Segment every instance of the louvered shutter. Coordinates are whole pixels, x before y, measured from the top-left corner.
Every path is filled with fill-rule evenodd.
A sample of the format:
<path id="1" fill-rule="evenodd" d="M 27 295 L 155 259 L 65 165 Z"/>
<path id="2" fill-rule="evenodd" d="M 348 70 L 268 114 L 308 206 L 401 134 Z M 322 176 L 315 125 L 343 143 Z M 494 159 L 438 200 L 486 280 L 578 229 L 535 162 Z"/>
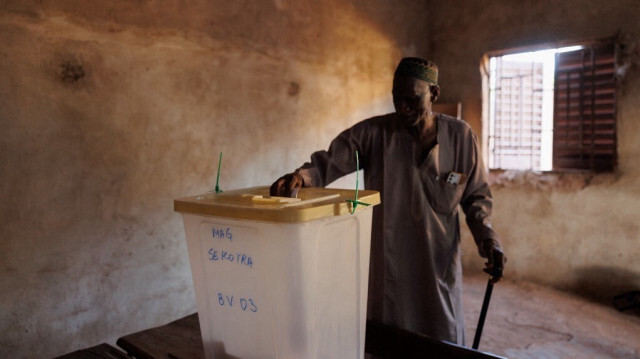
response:
<path id="1" fill-rule="evenodd" d="M 616 147 L 615 48 L 613 41 L 585 46 L 582 50 L 556 54 L 556 63 L 554 105 L 553 166 L 555 170 L 568 170 L 572 169 L 587 170 L 598 172 L 611 171 L 616 167 Z"/>

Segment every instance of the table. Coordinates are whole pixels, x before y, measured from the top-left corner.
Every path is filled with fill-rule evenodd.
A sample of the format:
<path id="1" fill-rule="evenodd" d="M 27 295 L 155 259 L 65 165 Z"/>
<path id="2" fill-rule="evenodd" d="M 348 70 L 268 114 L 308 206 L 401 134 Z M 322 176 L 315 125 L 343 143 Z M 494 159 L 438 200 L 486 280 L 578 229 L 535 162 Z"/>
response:
<path id="1" fill-rule="evenodd" d="M 123 349 L 130 355 L 138 359 L 153 359 L 158 358 L 167 359 L 205 359 L 204 350 L 200 329 L 198 314 L 194 313 L 186 317 L 177 320 L 165 325 L 135 333 L 122 337 L 117 340 L 116 344 Z"/>
<path id="2" fill-rule="evenodd" d="M 117 340 L 117 345 L 126 350 L 129 355 L 139 359 L 152 359 L 156 358 L 169 359 L 205 359 L 202 339 L 200 330 L 198 314 L 196 313 L 162 326 L 127 335 Z M 368 321 L 365 345 L 365 351 L 379 358 L 439 358 L 462 359 L 497 359 L 502 357 L 434 339 L 418 334 L 392 327 L 376 322 Z"/>
<path id="3" fill-rule="evenodd" d="M 56 359 L 134 359 L 126 354 L 120 350 L 106 343 L 104 343 L 88 348 L 75 351 L 65 355 L 54 358 Z"/>

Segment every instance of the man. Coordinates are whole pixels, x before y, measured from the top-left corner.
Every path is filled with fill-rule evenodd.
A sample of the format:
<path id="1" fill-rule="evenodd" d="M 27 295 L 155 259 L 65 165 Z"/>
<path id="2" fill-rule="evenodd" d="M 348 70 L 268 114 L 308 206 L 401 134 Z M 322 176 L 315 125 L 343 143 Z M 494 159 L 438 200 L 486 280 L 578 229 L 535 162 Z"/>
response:
<path id="1" fill-rule="evenodd" d="M 271 195 L 289 196 L 294 188 L 326 185 L 346 174 L 354 171 L 356 150 L 365 176 L 365 188 L 380 191 L 382 204 L 374 207 L 367 318 L 439 339 L 464 345 L 464 330 L 461 294 L 461 268 L 459 252 L 460 237 L 457 205 L 461 205 L 481 256 L 487 258 L 487 269 L 495 282 L 501 278 L 504 259 L 497 234 L 492 230 L 490 222 L 492 199 L 476 135 L 465 122 L 449 116 L 432 112 L 432 103 L 438 99 L 440 89 L 437 84 L 438 68 L 433 62 L 417 58 L 403 58 L 395 71 L 392 91 L 395 113 L 367 119 L 342 132 L 331 144 L 329 150 L 312 153 L 311 160 L 295 171 L 278 179 L 271 187 Z"/>

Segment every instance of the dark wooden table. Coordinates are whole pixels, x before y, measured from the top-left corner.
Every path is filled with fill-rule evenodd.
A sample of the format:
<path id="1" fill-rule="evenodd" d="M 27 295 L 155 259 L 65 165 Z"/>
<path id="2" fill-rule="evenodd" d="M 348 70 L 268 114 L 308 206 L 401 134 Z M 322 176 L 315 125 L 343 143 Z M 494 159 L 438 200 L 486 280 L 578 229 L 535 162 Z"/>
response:
<path id="1" fill-rule="evenodd" d="M 196 313 L 162 326 L 146 330 L 125 336 L 117 340 L 117 345 L 126 350 L 129 355 L 139 359 L 205 359 L 198 317 Z M 425 336 L 373 322 L 367 322 L 367 332 L 365 346 L 365 351 L 379 358 L 401 358 L 405 359 L 420 358 L 480 359 L 493 359 L 502 357 L 453 344 L 432 339 Z"/>
<path id="2" fill-rule="evenodd" d="M 401 358 L 406 359 L 423 358 L 472 359 L 489 359 L 506 358 L 489 353 L 479 351 L 455 344 L 433 339 L 423 335 L 382 324 L 377 322 L 367 321 L 365 345 L 365 352 L 374 355 L 378 358 L 385 359 L 392 359 Z"/>
<path id="3" fill-rule="evenodd" d="M 57 359 L 135 359 L 118 349 L 106 343 L 105 343 L 88 348 L 80 350 L 75 351 L 65 355 L 54 358 Z"/>
<path id="4" fill-rule="evenodd" d="M 198 314 L 196 313 L 172 322 L 166 325 L 131 334 L 118 339 L 116 344 L 123 349 L 130 355 L 138 359 L 205 359 L 204 350 L 199 323 Z"/>

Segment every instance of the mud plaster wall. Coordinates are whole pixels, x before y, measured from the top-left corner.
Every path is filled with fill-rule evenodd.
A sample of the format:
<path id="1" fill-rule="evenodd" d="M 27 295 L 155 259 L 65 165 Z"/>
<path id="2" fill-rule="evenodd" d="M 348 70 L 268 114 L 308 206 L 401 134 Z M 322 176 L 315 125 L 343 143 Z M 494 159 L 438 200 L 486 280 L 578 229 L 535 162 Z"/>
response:
<path id="1" fill-rule="evenodd" d="M 480 133 L 481 113 L 479 58 L 487 51 L 565 40 L 597 38 L 623 32 L 628 49 L 628 63 L 619 91 L 619 170 L 613 175 L 589 177 L 566 175 L 506 174 L 495 178 L 495 226 L 503 236 L 509 261 L 507 275 L 602 296 L 619 290 L 640 288 L 638 225 L 635 216 L 639 194 L 640 73 L 638 69 L 638 6 L 636 1 L 454 2 L 366 1 L 280 1 L 266 2 L 157 2 L 3 1 L 0 7 L 0 188 L 2 192 L 0 208 L 0 358 L 47 358 L 176 319 L 195 310 L 181 219 L 172 210 L 172 199 L 212 189 L 218 153 L 224 151 L 222 187 L 227 189 L 266 184 L 307 159 L 310 152 L 323 147 L 341 129 L 366 116 L 391 110 L 389 88 L 393 66 L 402 55 L 429 55 L 441 65 L 442 101 L 463 101 L 463 117 Z M 465 231 L 463 259 L 467 270 L 478 270 L 481 264 Z"/>
<path id="2" fill-rule="evenodd" d="M 564 174 L 494 173 L 492 189 L 495 197 L 494 226 L 502 236 L 508 259 L 506 276 L 513 278 L 523 278 L 560 288 L 573 290 L 607 302 L 614 294 L 640 288 L 640 227 L 638 220 L 640 189 L 640 57 L 638 50 L 640 30 L 640 3 L 636 1 L 569 1 L 433 1 L 429 3 L 431 52 L 435 61 L 448 70 L 441 75 L 442 100 L 462 101 L 464 118 L 477 129 L 481 128 L 481 90 L 480 60 L 485 52 L 524 47 L 569 40 L 585 40 L 602 38 L 620 34 L 624 47 L 619 68 L 617 120 L 619 168 L 614 174 L 591 176 Z M 469 234 L 466 230 L 463 240 L 464 262 L 467 269 L 479 269 L 482 265 L 471 242 Z"/>
<path id="3" fill-rule="evenodd" d="M 0 309 L 0 358 L 48 358 L 105 341 L 112 343 L 120 336 L 168 322 L 196 311 L 182 221 L 173 210 L 173 199 L 213 189 L 219 152 L 224 152 L 220 187 L 229 189 L 268 184 L 303 163 L 312 151 L 325 147 L 339 131 L 365 117 L 391 111 L 390 87 L 393 68 L 402 55 L 425 55 L 425 5 L 414 1 L 161 1 L 3 1 L 0 5 L 0 162 Z"/>

